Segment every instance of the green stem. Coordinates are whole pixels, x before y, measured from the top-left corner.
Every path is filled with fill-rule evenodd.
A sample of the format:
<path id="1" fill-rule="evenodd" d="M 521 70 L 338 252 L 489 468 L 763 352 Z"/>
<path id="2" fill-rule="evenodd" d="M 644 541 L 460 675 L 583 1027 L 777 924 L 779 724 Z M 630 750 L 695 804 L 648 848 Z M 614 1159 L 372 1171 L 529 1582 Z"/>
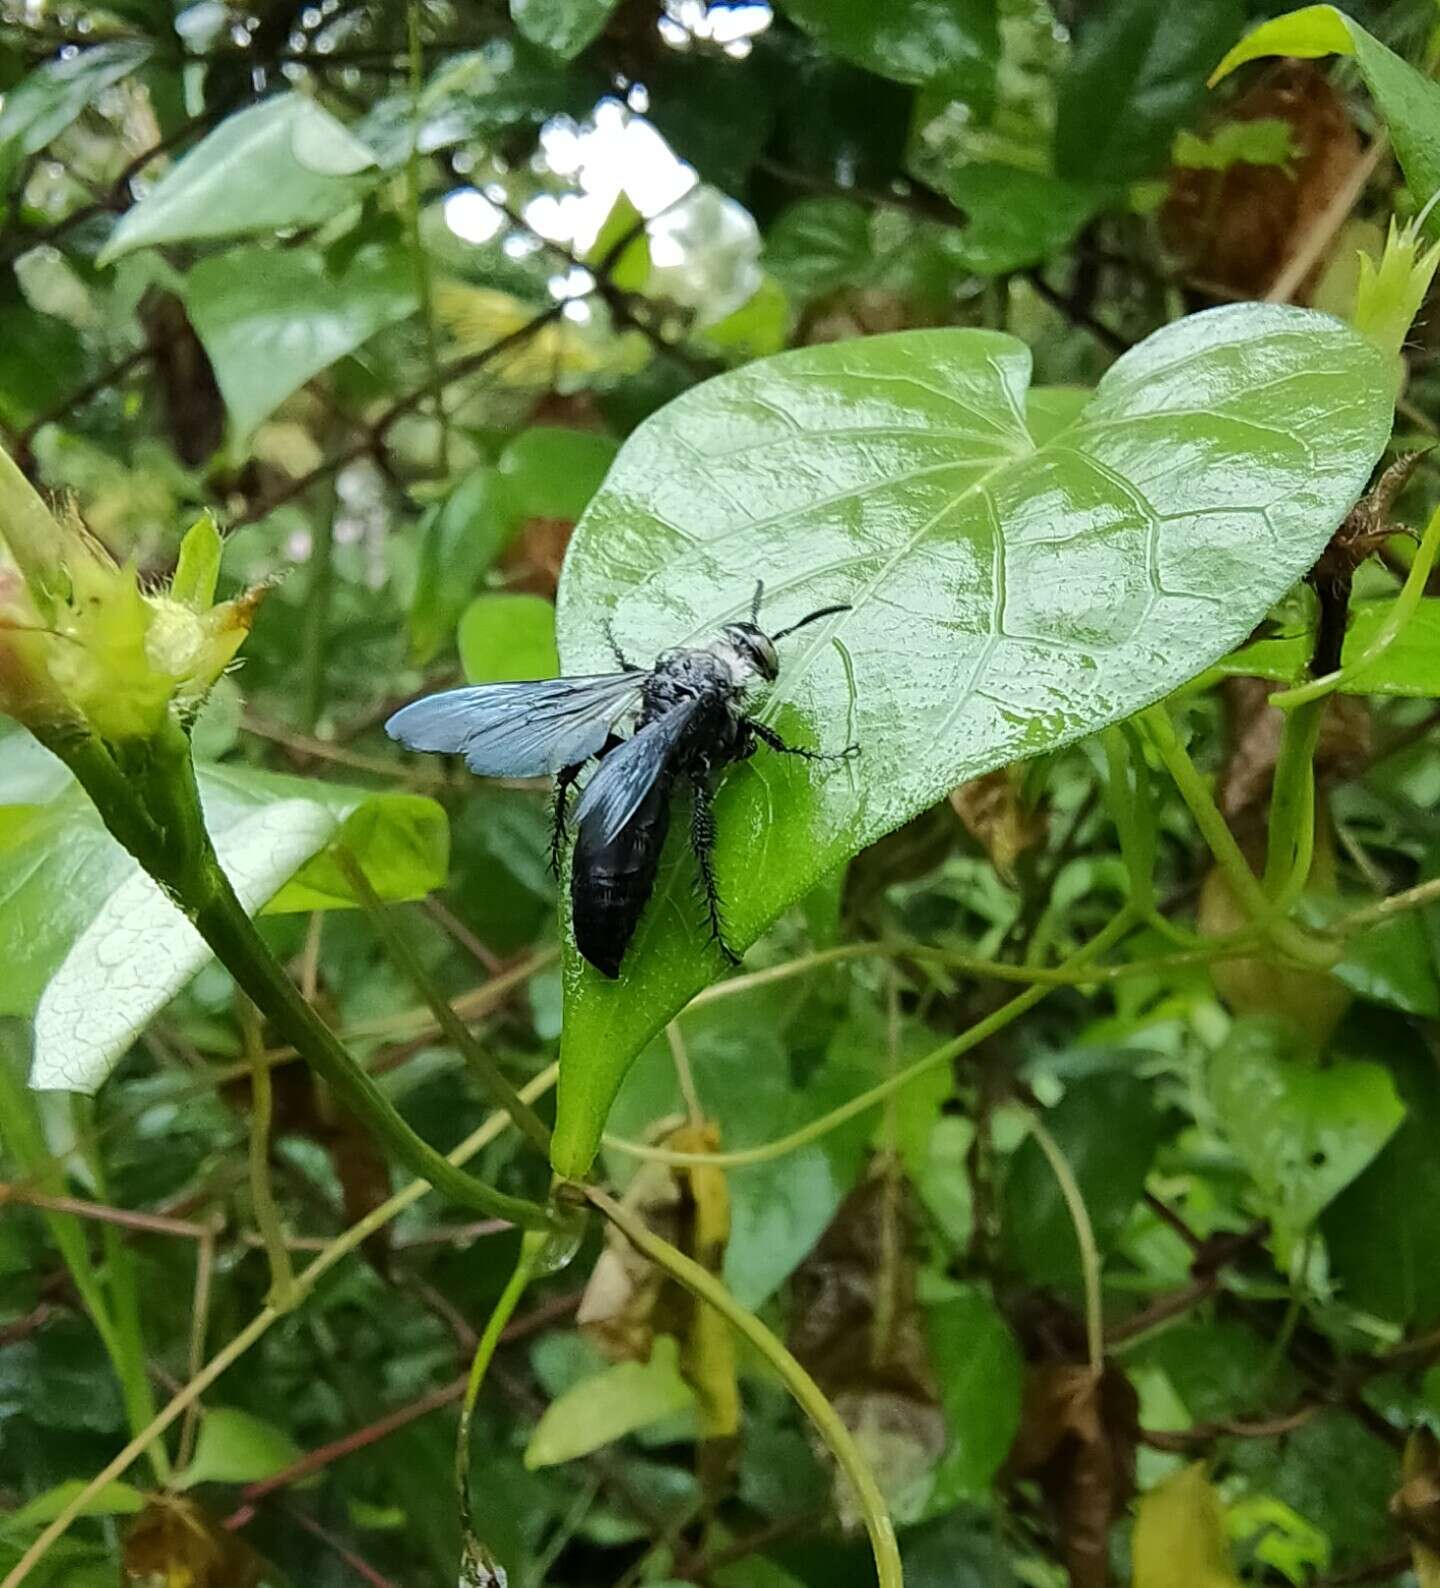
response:
<path id="1" fill-rule="evenodd" d="M 455 1483 L 466 1552 L 484 1549 L 474 1533 L 470 1474 L 471 1462 L 471 1426 L 479 1392 L 500 1339 L 541 1261 L 546 1244 L 544 1233 L 531 1231 L 523 1235 L 515 1266 L 489 1317 L 475 1349 L 461 1406 L 455 1451 Z"/>
<path id="2" fill-rule="evenodd" d="M 998 1032 L 1049 994 L 1053 986 L 1041 984 L 1028 988 L 980 1022 L 849 1101 L 783 1137 L 747 1149 L 707 1154 L 644 1146 L 606 1135 L 605 1145 L 633 1156 L 676 1166 L 740 1167 L 774 1160 L 820 1138 L 852 1118 L 880 1104 L 921 1075 L 960 1056 Z M 1065 962 L 1064 969 L 1076 971 L 1118 942 L 1133 926 L 1136 918 L 1127 907 L 1114 917 L 1099 933 Z"/>
<path id="3" fill-rule="evenodd" d="M 234 980 L 274 1027 L 335 1091 L 343 1103 L 411 1169 L 457 1203 L 529 1228 L 550 1227 L 552 1215 L 539 1204 L 503 1194 L 456 1168 L 412 1130 L 389 1099 L 353 1059 L 289 979 L 254 926 L 221 867 L 205 826 L 187 739 L 172 722 L 155 738 L 132 746 L 122 769 L 94 740 L 55 746 L 91 797 L 108 828 L 187 915 Z"/>
<path id="4" fill-rule="evenodd" d="M 289 1249 L 273 1195 L 269 1169 L 269 1141 L 273 1110 L 272 1087 L 269 1068 L 264 1062 L 259 1023 L 253 1004 L 242 998 L 237 1000 L 245 1050 L 251 1062 L 251 1091 L 248 1154 L 252 1207 L 265 1249 L 271 1280 L 268 1302 L 281 1312 L 290 1310 L 295 1301 L 295 1284 Z"/>
<path id="5" fill-rule="evenodd" d="M 410 0 L 407 10 L 407 23 L 412 126 L 409 152 L 406 167 L 406 219 L 425 340 L 426 356 L 430 379 L 435 388 L 434 411 L 439 430 L 437 458 L 437 472 L 442 479 L 449 475 L 449 426 L 445 409 L 432 278 L 429 259 L 424 249 L 421 228 L 420 151 L 419 146 L 424 63 L 424 55 L 420 32 L 420 7 L 416 0 Z"/>
<path id="6" fill-rule="evenodd" d="M 1303 965 L 1327 969 L 1338 957 L 1338 949 L 1281 918 L 1253 872 L 1199 773 L 1179 739 L 1163 703 L 1144 712 L 1139 720 L 1183 799 L 1238 902 L 1255 925 L 1276 947 Z"/>
<path id="7" fill-rule="evenodd" d="M 1362 653 L 1336 671 L 1297 687 L 1272 694 L 1268 702 L 1282 710 L 1290 710 L 1328 695 L 1341 688 L 1363 670 L 1374 664 L 1394 642 L 1419 605 L 1424 595 L 1429 575 L 1440 550 L 1440 509 L 1436 509 L 1427 525 L 1402 588 L 1371 642 Z"/>
<path id="8" fill-rule="evenodd" d="M 1093 1229 L 1079 1184 L 1065 1155 L 1037 1113 L 1032 1111 L 1028 1118 L 1028 1127 L 1054 1174 L 1072 1222 L 1079 1251 L 1084 1292 L 1087 1345 L 1090 1368 L 1097 1381 L 1103 1370 L 1104 1343 L 1100 1256 Z"/>
<path id="9" fill-rule="evenodd" d="M 312 536 L 304 613 L 301 662 L 302 684 L 300 723 L 305 732 L 313 734 L 320 719 L 326 696 L 326 671 L 333 574 L 334 529 L 339 495 L 331 489 L 328 502 L 312 521 Z"/>
<path id="10" fill-rule="evenodd" d="M 108 1464 L 70 1498 L 52 1522 L 45 1526 L 0 1584 L 0 1588 L 19 1588 L 53 1545 L 108 1485 L 124 1476 L 133 1463 L 284 1315 L 268 1304 L 233 1337 Z M 297 1277 L 297 1300 L 304 1300 L 327 1272 L 384 1226 L 433 1189 L 429 1177 L 418 1178 L 338 1235 Z M 498 1137 L 510 1123 L 507 1115 L 494 1114 L 448 1156 L 455 1166 L 467 1161 Z M 554 1087 L 559 1067 L 552 1064 L 524 1088 L 532 1099 Z"/>
<path id="11" fill-rule="evenodd" d="M 398 930 L 353 854 L 341 846 L 335 850 L 336 861 L 359 899 L 394 963 L 403 971 L 423 997 L 445 1036 L 463 1055 L 495 1105 L 508 1112 L 517 1127 L 548 1161 L 551 1134 L 537 1113 L 520 1099 L 517 1091 L 467 1025 L 461 1021 L 421 963 L 404 934 Z"/>
<path id="12" fill-rule="evenodd" d="M 644 1256 L 703 1303 L 713 1307 L 774 1369 L 824 1442 L 855 1492 L 869 1536 L 880 1588 L 903 1588 L 903 1575 L 897 1541 L 886 1503 L 873 1475 L 848 1428 L 813 1379 L 773 1333 L 759 1319 L 739 1304 L 716 1276 L 651 1231 L 639 1217 L 595 1187 L 581 1187 L 585 1196 Z"/>
<path id="13" fill-rule="evenodd" d="M 1273 910 L 1286 910 L 1298 899 L 1308 881 L 1314 853 L 1315 827 L 1315 791 L 1314 762 L 1325 706 L 1323 698 L 1305 702 L 1285 718 L 1273 780 L 1269 819 L 1267 851 L 1263 887 Z"/>

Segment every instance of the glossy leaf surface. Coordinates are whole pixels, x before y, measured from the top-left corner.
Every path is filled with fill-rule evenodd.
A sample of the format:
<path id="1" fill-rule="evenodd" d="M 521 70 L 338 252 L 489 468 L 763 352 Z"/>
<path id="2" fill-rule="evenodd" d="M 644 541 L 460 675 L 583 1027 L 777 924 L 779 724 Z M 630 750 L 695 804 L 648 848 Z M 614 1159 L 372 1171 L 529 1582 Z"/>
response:
<path id="1" fill-rule="evenodd" d="M 17 777 L 5 779 L 8 804 L 0 805 L 0 951 L 8 970 L 0 989 L 0 1013 L 35 1014 L 35 1085 L 91 1091 L 100 1084 L 139 1030 L 211 956 L 196 932 L 103 828 L 90 802 L 39 748 L 6 743 L 17 762 Z M 283 912 L 342 907 L 354 901 L 329 848 L 340 841 L 357 856 L 379 895 L 394 900 L 419 897 L 444 880 L 448 834 L 443 813 L 432 801 L 417 796 L 384 794 L 238 769 L 212 767 L 200 773 L 202 802 L 222 862 L 250 909 Z"/>
<path id="2" fill-rule="evenodd" d="M 834 750 L 857 741 L 861 757 L 838 765 L 760 755 L 725 775 L 717 796 L 717 870 L 732 942 L 742 948 L 829 871 L 972 776 L 1074 740 L 1158 700 L 1232 648 L 1311 564 L 1364 484 L 1389 432 L 1395 364 L 1341 323 L 1307 311 L 1248 304 L 1208 312 L 1163 329 L 1114 365 L 1078 416 L 1037 443 L 1025 420 L 1030 353 L 1012 337 L 976 329 L 911 332 L 784 354 L 696 387 L 641 426 L 625 446 L 573 539 L 559 595 L 562 671 L 579 674 L 613 667 L 603 628 L 609 614 L 622 647 L 641 661 L 668 645 L 693 643 L 748 610 L 757 577 L 767 581 L 762 619 L 777 627 L 833 601 L 852 606 L 783 643 L 780 682 L 756 708 L 794 743 Z M 676 840 L 616 984 L 570 957 L 555 1164 L 566 1174 L 588 1167 L 614 1091 L 635 1051 L 724 964 L 700 927 L 690 857 Z"/>
<path id="3" fill-rule="evenodd" d="M 99 259 L 103 265 L 134 249 L 167 243 L 245 235 L 320 223 L 359 197 L 381 173 L 370 152 L 335 118 L 305 95 L 284 93 L 229 117 L 181 160 L 141 202 L 127 212 L 116 227 Z"/>
<path id="4" fill-rule="evenodd" d="M 571 59 L 593 41 L 604 27 L 616 5 L 616 0 L 510 0 L 510 12 L 517 29 L 530 42 L 565 61 Z"/>

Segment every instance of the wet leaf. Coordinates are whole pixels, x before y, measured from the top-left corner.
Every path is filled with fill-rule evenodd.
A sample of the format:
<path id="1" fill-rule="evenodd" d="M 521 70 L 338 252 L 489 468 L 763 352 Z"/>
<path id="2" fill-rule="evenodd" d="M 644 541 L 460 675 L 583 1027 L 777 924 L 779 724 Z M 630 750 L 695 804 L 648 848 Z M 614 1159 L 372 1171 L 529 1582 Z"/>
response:
<path id="1" fill-rule="evenodd" d="M 914 332 L 780 355 L 692 389 L 634 432 L 576 532 L 559 596 L 562 668 L 574 674 L 613 667 L 603 629 L 609 613 L 621 644 L 640 658 L 704 636 L 748 610 L 757 576 L 767 579 L 766 619 L 786 623 L 821 604 L 848 600 L 853 608 L 791 641 L 763 714 L 795 742 L 833 749 L 858 741 L 862 756 L 839 767 L 760 755 L 727 775 L 718 791 L 716 867 L 733 943 L 742 948 L 824 875 L 968 778 L 1081 737 L 1152 702 L 1226 653 L 1314 560 L 1363 486 L 1389 431 L 1395 366 L 1340 323 L 1302 311 L 1249 304 L 1212 311 L 1163 329 L 1112 367 L 1078 419 L 1037 446 L 1022 417 L 1030 354 L 1012 338 L 976 329 Z M 588 1168 L 614 1091 L 636 1050 L 723 965 L 692 902 L 693 863 L 677 836 L 616 984 L 567 953 L 565 1031 L 554 1163 L 566 1175 Z"/>
<path id="2" fill-rule="evenodd" d="M 195 930 L 102 826 L 94 807 L 64 776 L 37 802 L 0 806 L 0 943 L 8 970 L 0 989 L 0 1012 L 36 1015 L 34 1085 L 70 1090 L 94 1091 L 142 1028 L 211 956 Z M 276 913 L 345 907 L 355 902 L 331 851 L 340 842 L 359 859 L 378 894 L 390 900 L 417 898 L 444 882 L 449 835 L 441 807 L 420 796 L 379 793 L 241 769 L 212 767 L 200 773 L 201 797 L 221 861 L 250 909 Z"/>
<path id="3" fill-rule="evenodd" d="M 1306 1057 L 1305 1042 L 1289 1027 L 1270 1021 L 1238 1021 L 1226 1043 L 1211 1060 L 1209 1086 L 1221 1129 L 1253 1179 L 1280 1246 L 1282 1262 L 1316 1217 L 1375 1157 L 1400 1125 L 1405 1113 L 1388 1072 L 1378 1064 L 1348 1061 L 1323 1066 Z"/>
<path id="4" fill-rule="evenodd" d="M 510 13 L 517 29 L 527 40 L 563 60 L 570 60 L 590 44 L 601 32 L 618 0 L 510 0 Z"/>
<path id="5" fill-rule="evenodd" d="M 1392 643 L 1371 663 L 1344 678 L 1337 688 L 1345 694 L 1426 697 L 1440 696 L 1440 599 L 1424 599 Z M 1213 671 L 1226 676 L 1255 676 L 1288 683 L 1300 681 L 1310 658 L 1314 639 L 1307 633 L 1258 640 L 1223 659 Z M 1342 665 L 1348 665 L 1368 649 L 1394 605 L 1392 599 L 1376 599 L 1354 603 L 1342 653 Z"/>

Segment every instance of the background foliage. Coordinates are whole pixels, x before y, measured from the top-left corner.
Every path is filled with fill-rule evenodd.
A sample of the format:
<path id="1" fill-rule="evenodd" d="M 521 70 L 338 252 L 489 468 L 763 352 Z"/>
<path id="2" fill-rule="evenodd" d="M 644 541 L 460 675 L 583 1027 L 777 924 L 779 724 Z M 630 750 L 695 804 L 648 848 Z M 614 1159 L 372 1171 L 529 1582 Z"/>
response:
<path id="1" fill-rule="evenodd" d="M 1269 307 L 1182 318 L 1253 298 L 1351 315 L 1362 267 L 1440 180 L 1434 9 L 1423 0 L 1307 10 L 1263 35 L 1213 94 L 1204 80 L 1269 5 L 1171 0 L 666 0 L 192 6 L 120 0 L 105 8 L 0 5 L 0 440 L 31 479 L 156 587 L 202 509 L 225 531 L 223 593 L 268 584 L 240 669 L 220 679 L 193 730 L 209 823 L 225 861 L 247 869 L 266 940 L 416 1131 L 447 1151 L 482 1124 L 486 1094 L 363 908 L 349 852 L 423 969 L 508 1074 L 545 1100 L 562 1033 L 584 1116 L 566 1167 L 583 1169 L 615 1092 L 595 1173 L 783 1335 L 869 1453 L 898 1525 L 910 1585 L 1440 1583 L 1440 1169 L 1440 939 L 1424 887 L 1436 877 L 1440 594 L 1420 567 L 1409 625 L 1314 716 L 1319 811 L 1292 938 L 1255 931 L 1177 791 L 1155 722 L 1095 732 L 1161 697 L 1244 856 L 1259 870 L 1287 807 L 1271 688 L 1298 681 L 1313 651 L 1316 594 L 1301 582 L 1387 441 L 1392 366 L 1355 332 Z M 0 1572 L 217 1351 L 237 1361 L 27 1574 L 33 1584 L 448 1585 L 462 1548 L 450 1463 L 462 1372 L 515 1260 L 515 1232 L 404 1188 L 405 1177 L 154 898 L 53 758 L 0 722 Z M 1038 496 L 986 453 L 1007 430 L 1056 447 L 1068 521 L 1086 464 L 1212 526 L 1176 583 L 1210 610 L 1147 605 L 1104 683 L 1055 720 L 1070 667 L 1016 652 L 994 674 L 994 721 L 937 715 L 965 686 L 944 602 L 976 584 L 921 554 L 900 568 L 900 611 L 877 602 L 786 706 L 798 735 L 863 742 L 869 825 L 800 772 L 726 785 L 720 861 L 748 968 L 687 1000 L 714 977 L 676 858 L 664 920 L 614 995 L 562 967 L 545 792 L 399 756 L 378 725 L 423 689 L 604 665 L 603 610 L 641 657 L 745 605 L 756 573 L 831 600 L 829 559 L 864 553 L 851 501 L 933 464 L 958 500 L 979 476 L 998 502 L 995 541 L 1039 523 Z M 764 1365 L 616 1239 L 591 1229 L 569 1266 L 532 1286 L 494 1362 L 474 1435 L 476 1528 L 515 1584 L 845 1588 L 874 1580 L 849 1493 Z M 1139 552 L 1017 577 L 1042 638 L 1101 613 L 1120 631 L 1146 560 Z M 1345 661 L 1369 655 L 1418 552 L 1379 532 L 1361 545 Z M 1440 414 L 1431 326 L 1423 310 L 1409 333 L 1392 455 L 1432 441 Z M 1204 437 L 1185 391 L 1137 443 L 1168 354 L 1188 337 L 1213 361 L 1192 370 L 1226 432 Z M 496 1128 L 475 1167 L 510 1194 L 544 1197 L 548 1167 Z M 822 1134 L 805 1127 L 954 1040 L 916 1080 Z M 1421 527 L 1438 495 L 1423 463 L 1390 504 L 1395 524 Z M 1124 948 L 1089 974 L 1065 963 L 1126 907 Z M 1291 952 L 1337 918 L 1348 924 L 1338 964 L 1319 970 Z M 749 528 L 721 559 L 703 549 L 720 496 Z M 887 451 L 834 438 L 856 422 L 910 426 Z M 969 380 L 971 387 L 884 399 L 896 375 Z M 970 1036 L 1024 986 L 1036 996 L 984 1041 Z M 786 841 L 757 859 L 762 799 Z M 735 460 L 790 433 L 776 465 Z M 560 560 L 587 508 L 561 605 Z"/>

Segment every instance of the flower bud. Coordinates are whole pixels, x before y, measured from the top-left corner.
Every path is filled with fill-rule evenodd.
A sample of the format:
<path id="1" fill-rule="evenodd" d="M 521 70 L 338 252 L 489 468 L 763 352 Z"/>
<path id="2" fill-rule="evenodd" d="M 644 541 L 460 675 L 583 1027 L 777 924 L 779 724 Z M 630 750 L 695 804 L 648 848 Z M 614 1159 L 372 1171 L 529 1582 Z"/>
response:
<path id="1" fill-rule="evenodd" d="M 183 540 L 174 583 L 168 592 L 143 592 L 134 566 L 120 566 L 74 515 L 53 515 L 10 459 L 0 452 L 0 709 L 35 729 L 81 724 L 112 743 L 157 735 L 169 714 L 191 715 L 233 658 L 250 627 L 263 591 L 251 591 L 235 600 L 213 605 L 221 548 L 220 536 L 208 515 L 194 525 Z"/>

